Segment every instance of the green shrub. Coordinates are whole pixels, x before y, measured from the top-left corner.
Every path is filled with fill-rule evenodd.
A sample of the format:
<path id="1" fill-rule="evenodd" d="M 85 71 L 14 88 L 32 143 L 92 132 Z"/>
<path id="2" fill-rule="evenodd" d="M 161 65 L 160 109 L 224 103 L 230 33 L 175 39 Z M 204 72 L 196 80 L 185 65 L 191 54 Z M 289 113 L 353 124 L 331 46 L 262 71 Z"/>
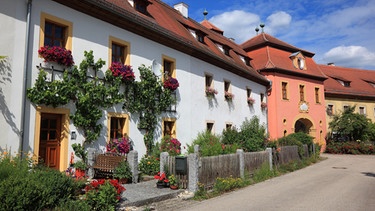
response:
<path id="1" fill-rule="evenodd" d="M 375 147 L 374 145 L 369 143 L 355 142 L 329 142 L 326 147 L 326 151 L 327 153 L 338 154 L 375 154 Z"/>
<path id="2" fill-rule="evenodd" d="M 88 205 L 93 209 L 91 210 L 96 210 L 100 211 L 103 210 L 110 211 L 114 211 L 117 203 L 118 201 L 118 194 L 116 188 L 108 181 L 104 181 L 104 184 L 102 184 L 98 185 L 95 189 L 88 190 L 86 194 L 86 200 Z"/>
<path id="3" fill-rule="evenodd" d="M 93 210 L 91 206 L 88 204 L 86 200 L 69 200 L 62 202 L 60 205 L 52 210 L 56 211 L 89 211 Z"/>
<path id="4" fill-rule="evenodd" d="M 232 128 L 228 128 L 224 130 L 223 129 L 222 136 L 222 143 L 225 144 L 238 144 L 239 142 L 239 133 L 235 127 L 230 127 Z"/>
<path id="5" fill-rule="evenodd" d="M 260 151 L 265 149 L 265 142 L 267 134 L 266 133 L 266 128 L 262 125 L 260 125 L 260 123 L 259 118 L 255 116 L 250 120 L 246 119 L 242 124 L 241 126 L 241 130 L 239 134 L 240 145 L 244 151 L 249 152 Z"/>
<path id="6" fill-rule="evenodd" d="M 200 150 L 201 156 L 209 156 L 220 155 L 222 151 L 221 145 L 220 138 L 219 136 L 215 135 L 208 131 L 204 131 L 206 132 L 200 132 L 192 143 L 192 145 L 187 145 L 188 147 L 188 153 L 194 153 L 194 148 L 195 144 L 200 146 Z"/>
<path id="7" fill-rule="evenodd" d="M 0 182 L 0 210 L 41 210 L 53 208 L 57 206 L 63 201 L 72 198 L 77 191 L 77 184 L 71 178 L 56 170 L 48 169 L 38 170 L 40 169 L 26 173 L 22 172 L 22 174 L 16 171 L 10 177 Z"/>
<path id="8" fill-rule="evenodd" d="M 22 175 L 27 174 L 27 173 L 30 168 L 30 162 L 29 158 L 25 159 L 21 159 L 19 156 L 13 157 L 6 151 L 4 151 L 0 156 L 0 181 L 6 180 L 7 178 L 16 174 L 18 175 Z"/>
<path id="9" fill-rule="evenodd" d="M 170 137 L 170 136 L 167 135 L 162 138 L 160 147 L 160 151 L 164 152 L 168 152 L 170 156 L 176 156 L 180 154 L 181 150 L 181 144 L 178 140 L 178 139 Z"/>
<path id="10" fill-rule="evenodd" d="M 139 163 L 139 170 L 143 173 L 141 174 L 152 175 L 156 175 L 159 171 L 160 173 L 160 158 L 158 157 L 150 156 L 146 155 L 142 157 Z"/>
<path id="11" fill-rule="evenodd" d="M 269 164 L 268 162 L 264 162 L 259 169 L 255 170 L 252 178 L 255 183 L 261 182 L 271 178 L 277 176 L 277 172 L 273 170 L 270 170 Z"/>
<path id="12" fill-rule="evenodd" d="M 240 178 L 227 177 L 229 178 L 217 178 L 213 188 L 213 191 L 216 193 L 222 193 L 226 192 L 243 187 L 249 185 L 249 180 L 245 180 Z"/>

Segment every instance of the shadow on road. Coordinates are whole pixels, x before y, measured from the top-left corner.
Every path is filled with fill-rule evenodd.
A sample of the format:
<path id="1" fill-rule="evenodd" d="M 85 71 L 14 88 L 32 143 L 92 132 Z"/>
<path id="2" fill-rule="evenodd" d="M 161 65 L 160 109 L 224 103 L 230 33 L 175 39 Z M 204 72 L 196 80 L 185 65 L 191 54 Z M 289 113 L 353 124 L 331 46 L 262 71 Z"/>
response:
<path id="1" fill-rule="evenodd" d="M 375 173 L 369 172 L 362 172 L 362 174 L 363 174 L 370 177 L 375 177 Z"/>

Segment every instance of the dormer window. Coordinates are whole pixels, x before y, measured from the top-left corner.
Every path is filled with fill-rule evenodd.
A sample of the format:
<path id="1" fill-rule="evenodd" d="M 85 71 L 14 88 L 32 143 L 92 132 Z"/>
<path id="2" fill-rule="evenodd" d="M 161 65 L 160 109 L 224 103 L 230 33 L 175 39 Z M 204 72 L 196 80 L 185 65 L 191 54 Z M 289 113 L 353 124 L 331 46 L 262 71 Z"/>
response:
<path id="1" fill-rule="evenodd" d="M 342 86 L 346 87 L 350 87 L 350 81 L 345 81 L 337 79 L 335 80 L 338 81 Z"/>
<path id="2" fill-rule="evenodd" d="M 229 47 L 226 46 L 222 49 L 224 49 L 224 54 L 228 56 L 229 56 L 229 49 L 230 51 Z"/>
<path id="3" fill-rule="evenodd" d="M 240 59 L 248 66 L 250 66 L 250 58 L 248 57 L 246 57 L 239 55 Z"/>
<path id="4" fill-rule="evenodd" d="M 147 6 L 151 3 L 147 0 L 128 0 L 129 3 L 139 12 L 143 14 L 148 15 L 147 8 Z"/>
<path id="5" fill-rule="evenodd" d="M 220 51 L 224 53 L 224 49 L 222 45 L 218 44 L 215 45 L 219 48 Z"/>
<path id="6" fill-rule="evenodd" d="M 197 33 L 197 40 L 202 43 L 204 43 L 204 38 L 203 34 L 199 33 Z"/>
<path id="7" fill-rule="evenodd" d="M 300 52 L 296 52 L 292 54 L 291 53 L 290 57 L 292 61 L 294 67 L 299 69 L 302 70 L 306 70 L 306 63 L 304 55 Z"/>

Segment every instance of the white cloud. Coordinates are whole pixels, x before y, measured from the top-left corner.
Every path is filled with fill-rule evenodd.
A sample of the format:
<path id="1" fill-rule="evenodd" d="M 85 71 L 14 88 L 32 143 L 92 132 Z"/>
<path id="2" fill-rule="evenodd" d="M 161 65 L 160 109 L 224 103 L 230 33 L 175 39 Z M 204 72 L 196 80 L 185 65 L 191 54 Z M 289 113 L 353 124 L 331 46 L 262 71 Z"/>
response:
<path id="1" fill-rule="evenodd" d="M 279 11 L 279 12 L 274 13 L 267 17 L 267 30 L 271 30 L 270 34 L 271 33 L 276 33 L 279 31 L 283 31 L 288 28 L 289 28 L 292 18 L 289 14 L 283 11 Z"/>
<path id="2" fill-rule="evenodd" d="M 374 64 L 375 58 L 375 53 L 371 52 L 366 48 L 361 46 L 339 46 L 329 50 L 329 51 L 325 53 L 323 59 L 327 62 L 333 62 L 338 65 L 340 66 L 355 67 L 362 68 L 368 66 L 375 66 Z"/>
<path id="3" fill-rule="evenodd" d="M 225 12 L 219 15 L 213 17 L 208 20 L 219 28 L 224 31 L 224 36 L 234 38 L 236 43 L 241 43 L 245 41 L 253 36 L 255 32 L 255 27 L 259 25 L 260 19 L 258 15 L 240 10 L 235 10 L 233 11 Z"/>

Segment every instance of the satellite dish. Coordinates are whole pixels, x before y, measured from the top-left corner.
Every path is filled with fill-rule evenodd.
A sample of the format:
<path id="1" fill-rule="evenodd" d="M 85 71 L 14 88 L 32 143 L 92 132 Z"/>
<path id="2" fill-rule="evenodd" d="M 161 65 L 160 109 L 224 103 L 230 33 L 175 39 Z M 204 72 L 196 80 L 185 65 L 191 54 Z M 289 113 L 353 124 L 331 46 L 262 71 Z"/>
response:
<path id="1" fill-rule="evenodd" d="M 161 76 L 161 64 L 160 64 L 154 59 L 153 61 L 152 59 L 152 64 L 151 69 L 152 67 L 152 72 L 157 76 Z"/>

